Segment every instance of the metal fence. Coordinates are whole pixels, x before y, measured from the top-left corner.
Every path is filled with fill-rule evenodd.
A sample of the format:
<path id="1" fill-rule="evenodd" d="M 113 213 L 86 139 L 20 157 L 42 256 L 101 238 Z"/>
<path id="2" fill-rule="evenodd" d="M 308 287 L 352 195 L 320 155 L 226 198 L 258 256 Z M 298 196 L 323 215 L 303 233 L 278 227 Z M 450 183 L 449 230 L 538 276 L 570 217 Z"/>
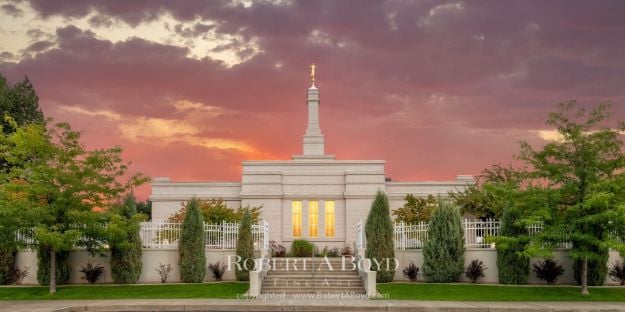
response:
<path id="1" fill-rule="evenodd" d="M 166 220 L 155 220 L 150 222 L 142 222 L 140 233 L 144 248 L 169 249 L 174 249 L 178 248 L 178 243 L 182 230 L 182 223 L 178 222 L 169 222 Z M 238 237 L 239 223 L 224 222 L 220 223 L 204 223 L 205 241 L 205 249 L 235 249 Z M 252 225 L 252 233 L 254 248 L 257 250 L 261 248 L 268 248 L 268 240 L 269 224 L 263 220 L 258 223 Z"/>
<path id="2" fill-rule="evenodd" d="M 463 219 L 462 224 L 464 231 L 465 248 L 494 248 L 494 243 L 488 238 L 491 238 L 499 236 L 500 221 L 495 219 L 481 220 Z M 421 249 L 427 238 L 428 223 L 424 222 L 413 224 L 408 224 L 401 222 L 394 224 L 394 242 L 396 250 L 400 250 Z M 528 227 L 528 234 L 532 235 L 542 230 L 542 225 L 537 224 Z M 562 242 L 561 247 L 566 248 L 570 248 L 571 244 L 567 242 Z"/>

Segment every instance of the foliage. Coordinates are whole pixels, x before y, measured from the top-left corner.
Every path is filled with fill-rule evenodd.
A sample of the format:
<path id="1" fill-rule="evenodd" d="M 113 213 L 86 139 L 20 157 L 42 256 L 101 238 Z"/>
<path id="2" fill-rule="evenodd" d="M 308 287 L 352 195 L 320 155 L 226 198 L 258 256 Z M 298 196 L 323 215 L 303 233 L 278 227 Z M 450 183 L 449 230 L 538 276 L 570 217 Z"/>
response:
<path id="1" fill-rule="evenodd" d="M 562 275 L 565 271 L 562 266 L 557 263 L 557 261 L 551 259 L 547 259 L 543 261 L 539 261 L 533 265 L 535 274 L 539 279 L 544 280 L 547 284 L 552 285 L 556 283 L 560 275 Z"/>
<path id="2" fill-rule="evenodd" d="M 297 239 L 292 242 L 291 249 L 291 256 L 296 257 L 310 257 L 313 255 L 313 251 L 315 247 L 312 243 L 304 239 Z"/>
<path id="3" fill-rule="evenodd" d="M 403 275 L 408 278 L 409 278 L 411 282 L 413 282 L 417 281 L 417 280 L 419 269 L 411 260 L 408 265 L 403 269 Z"/>
<path id="4" fill-rule="evenodd" d="M 30 276 L 30 268 L 29 266 L 25 266 L 23 269 L 15 268 L 14 273 L 14 283 L 18 285 L 21 285 L 26 277 Z"/>
<path id="5" fill-rule="evenodd" d="M 440 200 L 430 219 L 427 234 L 428 238 L 424 244 L 423 251 L 424 263 L 422 268 L 425 279 L 428 282 L 446 283 L 455 281 L 464 270 L 464 237 L 459 210 L 452 202 L 448 201 Z"/>
<path id="6" fill-rule="evenodd" d="M 250 211 L 253 223 L 257 223 L 259 220 L 262 207 L 243 207 L 236 209 L 226 207 L 226 202 L 221 199 L 216 199 L 204 200 L 198 199 L 200 210 L 204 221 L 208 223 L 237 222 L 241 221 L 246 211 Z M 182 208 L 177 212 L 171 215 L 168 219 L 171 222 L 182 222 L 184 219 L 188 203 L 183 203 Z"/>
<path id="7" fill-rule="evenodd" d="M 131 192 L 125 196 L 123 203 L 109 211 L 109 221 L 107 229 L 109 247 L 111 254 L 110 262 L 111 266 L 111 275 L 114 282 L 118 284 L 132 284 L 137 282 L 141 274 L 142 268 L 142 243 L 140 235 L 140 223 L 143 219 L 144 215 L 137 213 L 136 199 Z"/>
<path id="8" fill-rule="evenodd" d="M 13 269 L 15 265 L 15 257 L 17 252 L 17 248 L 9 242 L 0 242 L 0 285 L 5 285 L 13 283 L 14 281 Z M 15 239 L 7 236 L 6 240 L 13 240 Z"/>
<path id="9" fill-rule="evenodd" d="M 222 281 L 222 278 L 225 272 L 227 267 L 224 265 L 223 265 L 218 261 L 217 263 L 213 264 L 209 264 L 208 269 L 209 267 L 209 269 L 213 275 L 214 279 L 218 281 Z"/>
<path id="10" fill-rule="evenodd" d="M 484 169 L 478 179 L 478 183 L 467 187 L 461 191 L 455 191 L 449 192 L 449 195 L 461 209 L 462 213 L 470 214 L 481 219 L 496 218 L 500 218 L 505 207 L 507 207 L 510 201 L 509 195 L 520 187 L 524 181 L 525 173 L 510 166 L 494 165 L 490 168 Z"/>
<path id="11" fill-rule="evenodd" d="M 353 254 L 353 252 L 350 246 L 351 245 L 346 244 L 341 250 L 341 256 L 352 256 Z"/>
<path id="12" fill-rule="evenodd" d="M 206 273 L 205 237 L 204 229 L 204 225 L 199 207 L 199 199 L 193 198 L 186 204 L 187 210 L 182 226 L 182 231 L 179 243 L 179 251 L 180 259 L 179 266 L 181 279 L 183 282 L 200 283 L 202 282 Z"/>
<path id="13" fill-rule="evenodd" d="M 618 261 L 612 265 L 609 271 L 609 275 L 613 280 L 618 281 L 619 281 L 621 286 L 625 286 L 625 262 Z"/>
<path id="14" fill-rule="evenodd" d="M 155 267 L 155 271 L 157 271 L 160 277 L 161 281 L 161 283 L 166 283 L 170 273 L 173 269 L 171 265 L 172 264 L 163 265 L 165 264 L 159 263 L 159 265 L 156 269 Z"/>
<path id="15" fill-rule="evenodd" d="M 522 216 L 521 210 L 513 206 L 504 209 L 499 232 L 501 237 L 497 242 L 496 246 L 497 252 L 497 262 L 499 283 L 504 284 L 526 284 L 529 276 L 530 264 L 530 259 L 523 252 L 528 241 L 526 228 L 519 222 Z"/>
<path id="16" fill-rule="evenodd" d="M 44 125 L 44 116 L 38 105 L 38 97 L 29 79 L 26 77 L 20 82 L 12 86 L 9 85 L 4 77 L 0 74 L 0 117 L 9 116 L 19 126 L 25 125 L 31 123 Z M 7 119 L 1 118 L 0 124 L 4 133 L 7 134 L 14 132 L 14 128 Z"/>
<path id="17" fill-rule="evenodd" d="M 92 262 L 88 262 L 85 266 L 81 266 L 81 270 L 79 272 L 83 273 L 83 275 L 82 279 L 87 280 L 89 284 L 95 284 L 102 274 L 104 274 L 104 267 L 99 264 L 93 264 Z"/>
<path id="18" fill-rule="evenodd" d="M 487 269 L 481 260 L 477 259 L 475 259 L 471 261 L 471 263 L 466 267 L 465 272 L 465 276 L 470 279 L 471 282 L 474 283 L 480 278 L 485 276 L 483 272 Z"/>
<path id="19" fill-rule="evenodd" d="M 315 252 L 315 256 L 320 257 L 327 257 L 331 258 L 334 257 L 338 257 L 341 255 L 340 251 L 338 247 L 330 248 L 329 249 L 326 245 L 321 252 Z"/>
<path id="20" fill-rule="evenodd" d="M 537 206 L 527 211 L 527 221 L 541 221 L 544 225 L 543 231 L 532 237 L 533 243 L 528 245 L 527 254 L 543 256 L 547 255 L 563 241 L 572 242 L 573 248 L 569 255 L 572 259 L 581 261 L 581 294 L 588 294 L 587 282 L 588 262 L 601 259 L 603 250 L 610 248 L 625 252 L 625 245 L 615 238 L 625 236 L 625 205 L 622 200 L 622 191 L 625 171 L 625 155 L 622 150 L 623 145 L 619 132 L 625 130 L 625 124 L 621 123 L 618 128 L 609 127 L 608 120 L 611 115 L 608 105 L 601 104 L 588 111 L 582 108 L 576 108 L 576 102 L 572 102 L 560 104 L 557 112 L 550 113 L 547 124 L 555 128 L 559 137 L 557 140 L 550 142 L 540 149 L 534 149 L 528 142 L 522 142 L 519 158 L 532 168 L 530 174 L 531 178 L 542 182 L 543 187 L 550 190 L 557 200 L 555 204 Z"/>
<path id="21" fill-rule="evenodd" d="M 152 208 L 152 201 L 148 200 L 144 201 L 142 201 L 136 202 L 136 209 L 137 213 L 140 213 L 146 216 L 147 220 L 151 220 Z"/>
<path id="22" fill-rule="evenodd" d="M 1 174 L 3 183 L 0 189 L 0 199 L 11 198 L 12 204 L 23 209 L 23 213 L 37 217 L 24 219 L 34 220 L 34 237 L 40 246 L 39 253 L 50 253 L 49 262 L 40 262 L 39 271 L 46 271 L 43 263 L 51 265 L 48 271 L 54 277 L 56 255 L 58 251 L 64 251 L 76 247 L 83 247 L 91 253 L 103 252 L 104 230 L 103 224 L 106 221 L 101 213 L 93 212 L 97 209 L 107 210 L 121 194 L 129 188 L 146 181 L 141 175 L 134 175 L 125 183 L 120 182 L 127 172 L 127 165 L 123 163 L 120 148 L 87 150 L 81 140 L 81 133 L 72 130 L 67 123 L 59 123 L 47 129 L 41 124 L 29 124 L 15 128 L 15 131 L 0 138 L 0 157 L 6 161 L 9 169 Z M 50 292 L 55 293 L 55 280 L 45 279 L 50 282 Z"/>
<path id="23" fill-rule="evenodd" d="M 408 194 L 404 197 L 405 203 L 402 207 L 395 210 L 391 213 L 395 216 L 395 222 L 416 223 L 423 221 L 427 222 L 430 218 L 432 210 L 436 207 L 437 203 L 436 197 L 429 195 L 425 198 L 420 197 L 416 197 L 412 194 Z"/>
<path id="24" fill-rule="evenodd" d="M 378 191 L 370 209 L 365 226 L 366 240 L 366 258 L 370 259 L 373 263 L 380 263 L 380 265 L 372 265 L 372 270 L 377 271 L 376 278 L 377 282 L 382 283 L 390 282 L 394 279 L 395 269 L 392 264 L 386 265 L 395 258 L 394 250 L 393 225 L 391 220 L 389 208 L 388 198 L 382 191 Z"/>
<path id="25" fill-rule="evenodd" d="M 51 275 L 50 270 L 51 266 L 50 251 L 43 248 L 46 247 L 39 246 L 37 250 L 38 267 L 37 270 L 37 280 L 40 285 L 50 285 L 50 279 Z M 55 251 L 56 261 L 55 271 L 56 273 L 56 284 L 61 285 L 66 284 L 70 277 L 71 267 L 69 260 L 70 251 L 65 250 Z"/>
<path id="26" fill-rule="evenodd" d="M 270 244 L 271 255 L 272 257 L 281 258 L 286 256 L 286 248 L 275 241 L 274 242 L 273 240 L 269 242 Z"/>
<path id="27" fill-rule="evenodd" d="M 600 286 L 604 284 L 608 274 L 608 266 L 609 250 L 603 250 L 605 251 L 598 252 L 599 258 L 595 259 L 588 260 L 587 269 L 587 282 L 589 286 Z M 573 268 L 574 270 L 574 277 L 578 285 L 582 284 L 581 283 L 582 260 L 579 259 L 574 262 Z"/>
<path id="28" fill-rule="evenodd" d="M 242 281 L 249 281 L 249 270 L 253 270 L 254 250 L 252 232 L 252 212 L 248 209 L 244 209 L 245 212 L 239 226 L 236 250 L 236 255 L 240 257 L 241 261 L 241 266 L 235 266 L 235 275 L 237 280 Z"/>

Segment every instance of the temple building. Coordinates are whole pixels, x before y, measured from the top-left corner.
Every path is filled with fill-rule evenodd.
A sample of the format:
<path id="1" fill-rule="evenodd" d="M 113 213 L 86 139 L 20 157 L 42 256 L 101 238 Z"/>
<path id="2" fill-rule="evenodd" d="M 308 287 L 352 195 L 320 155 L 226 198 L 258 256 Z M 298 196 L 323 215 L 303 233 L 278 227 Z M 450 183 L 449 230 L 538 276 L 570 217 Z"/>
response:
<path id="1" fill-rule="evenodd" d="M 195 196 L 202 199 L 222 198 L 229 207 L 236 208 L 243 206 L 262 206 L 261 218 L 270 223 L 269 239 L 288 245 L 295 239 L 304 238 L 322 247 L 342 247 L 346 244 L 352 245 L 355 240 L 357 223 L 366 219 L 373 200 L 378 190 L 384 191 L 388 196 L 391 209 L 403 206 L 405 195 L 426 196 L 430 194 L 446 196 L 449 191 L 462 189 L 475 182 L 471 175 L 458 175 L 454 181 L 431 181 L 397 182 L 385 179 L 385 160 L 337 160 L 334 155 L 326 154 L 324 147 L 324 136 L 321 130 L 319 117 L 320 101 L 320 91 L 315 85 L 314 64 L 311 68 L 312 83 L 307 92 L 308 123 L 303 139 L 302 153 L 289 160 L 255 160 L 243 161 L 241 182 L 194 182 L 172 181 L 168 178 L 154 178 L 151 184 L 152 219 L 164 219 L 181 209 L 181 203 Z"/>

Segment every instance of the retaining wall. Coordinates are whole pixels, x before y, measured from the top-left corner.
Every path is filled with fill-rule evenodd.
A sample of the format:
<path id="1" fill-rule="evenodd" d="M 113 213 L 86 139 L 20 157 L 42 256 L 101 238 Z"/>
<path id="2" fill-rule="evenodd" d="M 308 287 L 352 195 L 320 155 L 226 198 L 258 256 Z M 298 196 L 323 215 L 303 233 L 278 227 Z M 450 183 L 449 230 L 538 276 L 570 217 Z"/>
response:
<path id="1" fill-rule="evenodd" d="M 481 278 L 477 283 L 485 283 L 494 284 L 498 283 L 497 253 L 496 249 L 472 248 L 465 249 L 464 259 L 466 268 L 474 258 L 482 261 L 487 268 L 484 272 L 485 277 Z M 420 269 L 418 277 L 419 281 L 423 281 L 422 269 L 423 263 L 423 257 L 422 250 L 408 250 L 406 251 L 395 251 L 395 255 L 399 263 L 399 268 L 395 274 L 395 281 L 409 280 L 403 274 L 402 270 L 412 261 Z M 572 259 L 568 257 L 569 249 L 561 249 L 555 251 L 555 259 L 561 264 L 565 270 L 563 275 L 558 280 L 558 284 L 576 284 L 573 273 L 573 263 Z M 620 259 L 619 253 L 615 251 L 609 251 L 608 267 Z M 544 281 L 538 279 L 532 269 L 530 269 L 530 275 L 528 281 L 529 284 L 544 284 Z M 617 285 L 618 283 L 606 277 L 605 285 Z M 463 273 L 460 279 L 461 282 L 471 282 Z M 533 268 L 533 264 L 541 259 L 532 258 L 530 261 L 530 268 Z"/>

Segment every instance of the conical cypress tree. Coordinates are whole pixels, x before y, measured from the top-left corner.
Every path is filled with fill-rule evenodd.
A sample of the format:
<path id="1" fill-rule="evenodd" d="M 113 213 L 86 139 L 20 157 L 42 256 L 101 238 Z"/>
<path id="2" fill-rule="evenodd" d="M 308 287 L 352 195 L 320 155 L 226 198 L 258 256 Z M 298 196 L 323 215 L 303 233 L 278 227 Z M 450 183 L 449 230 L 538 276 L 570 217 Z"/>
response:
<path id="1" fill-rule="evenodd" d="M 423 270 L 424 277 L 427 282 L 434 282 L 443 283 L 455 281 L 464 269 L 464 240 L 459 209 L 450 202 L 439 199 L 437 208 L 435 209 L 429 222 L 428 231 L 428 238 L 423 247 L 423 255 L 424 259 Z"/>
<path id="2" fill-rule="evenodd" d="M 125 197 L 124 203 L 119 212 L 113 215 L 109 227 L 110 235 L 109 242 L 111 254 L 111 275 L 114 282 L 120 284 L 132 284 L 137 282 L 141 274 L 142 268 L 142 244 L 139 232 L 140 226 L 141 215 L 137 213 L 135 197 L 132 193 Z"/>
<path id="3" fill-rule="evenodd" d="M 527 284 L 528 278 L 530 271 L 530 259 L 526 256 L 520 254 L 525 248 L 528 241 L 526 237 L 528 233 L 524 226 L 515 224 L 521 217 L 521 211 L 513 207 L 506 207 L 503 212 L 500 229 L 500 236 L 506 240 L 497 244 L 497 265 L 498 269 L 499 283 L 504 284 Z"/>
<path id="4" fill-rule="evenodd" d="M 387 197 L 383 192 L 378 191 L 370 209 L 365 227 L 366 239 L 366 258 L 371 259 L 372 263 L 372 270 L 377 271 L 376 280 L 381 283 L 392 282 L 395 273 L 393 227 L 393 224 L 391 220 L 389 206 Z M 381 264 L 376 265 L 376 261 Z"/>
<path id="5" fill-rule="evenodd" d="M 179 252 L 180 256 L 179 265 L 181 281 L 191 283 L 201 283 L 204 279 L 206 271 L 205 239 L 204 226 L 203 220 L 199 206 L 199 200 L 193 197 L 186 206 L 186 211 L 185 218 L 182 225 L 182 233 L 179 242 Z"/>
<path id="6" fill-rule="evenodd" d="M 249 270 L 253 270 L 253 259 L 254 255 L 252 231 L 252 218 L 250 210 L 246 208 L 240 223 L 236 248 L 236 255 L 240 257 L 241 261 L 241 266 L 235 266 L 235 271 L 236 279 L 240 281 L 249 281 Z"/>
<path id="7" fill-rule="evenodd" d="M 51 260 L 50 255 L 50 250 L 38 245 L 37 254 L 38 259 L 37 280 L 40 286 L 48 286 L 50 283 L 50 264 Z M 71 269 L 71 265 L 69 259 L 70 252 L 66 250 L 56 252 L 56 284 L 61 285 L 65 284 L 69 281 Z"/>

